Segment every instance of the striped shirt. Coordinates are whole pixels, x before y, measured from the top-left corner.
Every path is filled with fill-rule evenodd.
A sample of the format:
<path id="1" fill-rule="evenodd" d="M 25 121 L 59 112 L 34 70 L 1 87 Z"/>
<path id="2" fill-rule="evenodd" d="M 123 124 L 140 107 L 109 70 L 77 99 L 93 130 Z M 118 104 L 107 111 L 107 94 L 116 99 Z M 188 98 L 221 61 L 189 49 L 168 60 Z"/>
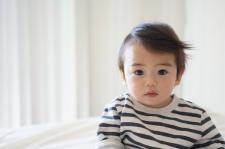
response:
<path id="1" fill-rule="evenodd" d="M 225 142 L 223 138 L 219 132 L 216 128 L 206 111 L 193 103 L 182 99 L 174 95 L 171 103 L 167 106 L 163 108 L 152 108 L 145 106 L 134 100 L 127 94 L 125 94 L 120 97 L 114 100 L 109 104 L 105 108 L 99 124 L 97 134 L 98 138 L 97 149 L 108 149 L 106 148 L 114 149 L 123 149 L 138 148 L 143 149 L 147 148 L 156 149 L 160 148 L 167 149 L 172 149 L 176 148 L 181 149 L 196 148 L 225 149 Z"/>

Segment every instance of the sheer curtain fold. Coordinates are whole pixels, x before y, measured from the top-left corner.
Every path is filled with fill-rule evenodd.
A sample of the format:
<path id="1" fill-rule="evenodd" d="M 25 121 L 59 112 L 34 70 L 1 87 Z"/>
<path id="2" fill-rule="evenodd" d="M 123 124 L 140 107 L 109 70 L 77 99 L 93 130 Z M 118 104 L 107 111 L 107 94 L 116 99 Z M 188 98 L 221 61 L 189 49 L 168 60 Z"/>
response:
<path id="1" fill-rule="evenodd" d="M 66 121 L 70 121 L 78 118 L 78 107 L 82 105 L 78 102 L 77 86 L 77 81 L 78 77 L 76 74 L 79 67 L 77 63 L 77 57 L 88 49 L 81 49 L 77 50 L 76 33 L 77 28 L 76 23 L 76 14 L 75 9 L 80 1 L 69 0 L 65 1 L 43 0 L 34 1 L 24 0 L 0 0 L 0 54 L 0 115 L 0 127 L 9 127 L 51 122 Z M 88 116 L 88 108 L 83 108 L 83 117 Z M 80 97 L 84 94 L 88 98 L 88 91 L 79 95 Z M 88 78 L 87 74 L 83 79 Z M 87 57 L 82 61 L 86 61 Z M 86 106 L 88 101 L 86 100 Z"/>
<path id="2" fill-rule="evenodd" d="M 1 51 L 1 90 L 0 94 L 1 98 L 1 124 L 6 123 L 19 123 L 20 107 L 20 103 L 19 90 L 20 92 L 19 83 L 19 57 L 17 56 L 19 52 L 17 46 L 18 48 L 18 38 L 14 38 L 14 37 L 18 37 L 18 27 L 13 25 L 18 23 L 18 19 L 14 19 L 17 15 L 17 11 L 18 9 L 16 5 L 13 1 L 0 1 L 1 13 L 0 17 L 1 23 L 1 27 L 0 31 L 1 35 L 1 43 L 0 47 Z M 16 112 L 11 112 L 14 111 Z"/>

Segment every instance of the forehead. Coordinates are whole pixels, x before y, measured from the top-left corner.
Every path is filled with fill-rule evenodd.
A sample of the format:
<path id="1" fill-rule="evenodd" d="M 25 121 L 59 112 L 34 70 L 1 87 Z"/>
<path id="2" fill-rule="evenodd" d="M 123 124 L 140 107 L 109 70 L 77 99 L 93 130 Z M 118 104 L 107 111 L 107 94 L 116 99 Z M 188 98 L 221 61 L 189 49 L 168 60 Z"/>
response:
<path id="1" fill-rule="evenodd" d="M 124 55 L 124 64 L 132 65 L 133 63 L 148 64 L 152 65 L 165 64 L 169 64 L 173 66 L 175 66 L 176 65 L 175 58 L 174 54 L 170 53 L 160 52 L 160 53 L 150 49 L 147 50 L 146 48 L 139 43 L 134 43 L 136 44 L 132 44 L 128 46 L 127 45 Z"/>

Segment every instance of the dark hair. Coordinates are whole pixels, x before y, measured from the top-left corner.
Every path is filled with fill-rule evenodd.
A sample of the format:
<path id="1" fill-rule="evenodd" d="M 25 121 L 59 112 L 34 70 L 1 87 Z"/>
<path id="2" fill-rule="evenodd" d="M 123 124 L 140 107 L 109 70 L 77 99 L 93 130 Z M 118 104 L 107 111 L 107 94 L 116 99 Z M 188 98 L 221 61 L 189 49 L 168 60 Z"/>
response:
<path id="1" fill-rule="evenodd" d="M 139 25 L 132 29 L 132 30 L 126 37 L 123 42 L 119 51 L 118 64 L 120 71 L 124 72 L 124 60 L 123 55 L 126 49 L 127 48 L 125 47 L 138 42 L 142 44 L 148 51 L 162 53 L 171 53 L 175 55 L 175 59 L 177 67 L 177 76 L 180 75 L 185 68 L 186 61 L 187 57 L 184 51 L 184 49 L 190 49 L 191 47 L 187 44 L 179 39 L 175 32 L 168 24 L 162 23 L 144 23 Z"/>

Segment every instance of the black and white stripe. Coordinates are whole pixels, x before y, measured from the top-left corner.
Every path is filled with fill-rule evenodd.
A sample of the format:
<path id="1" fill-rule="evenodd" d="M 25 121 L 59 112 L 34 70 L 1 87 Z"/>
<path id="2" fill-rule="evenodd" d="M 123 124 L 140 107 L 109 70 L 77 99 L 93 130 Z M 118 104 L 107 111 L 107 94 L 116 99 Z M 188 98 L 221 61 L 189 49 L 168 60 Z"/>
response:
<path id="1" fill-rule="evenodd" d="M 151 110 L 151 108 L 139 106 L 136 102 L 129 97 L 129 95 L 126 95 L 115 100 L 105 108 L 102 117 L 101 121 L 98 128 L 98 136 L 99 142 L 98 149 L 103 148 L 110 147 L 111 144 L 117 144 L 126 148 L 151 148 L 155 149 L 160 148 L 208 148 L 206 147 L 214 148 L 218 148 L 220 147 L 225 148 L 225 144 L 224 140 L 207 114 L 205 110 L 190 102 L 180 99 L 175 96 L 172 103 L 170 103 L 174 105 L 164 111 L 164 108 L 156 110 Z"/>

